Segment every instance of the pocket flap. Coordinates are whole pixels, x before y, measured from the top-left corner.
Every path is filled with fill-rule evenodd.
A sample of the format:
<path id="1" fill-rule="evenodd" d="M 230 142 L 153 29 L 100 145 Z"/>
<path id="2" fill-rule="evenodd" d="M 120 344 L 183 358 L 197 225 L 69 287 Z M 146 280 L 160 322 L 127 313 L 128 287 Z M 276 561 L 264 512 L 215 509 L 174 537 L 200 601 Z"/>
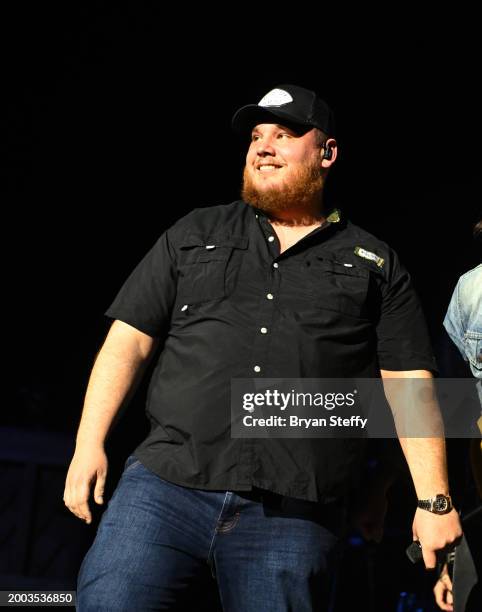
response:
<path id="1" fill-rule="evenodd" d="M 316 255 L 316 259 L 320 262 L 322 262 L 322 267 L 327 270 L 336 274 L 343 274 L 349 276 L 368 278 L 370 273 L 365 267 L 348 262 L 339 261 L 335 259 L 320 255 Z"/>
<path id="2" fill-rule="evenodd" d="M 203 247 L 212 251 L 219 247 L 230 247 L 243 249 L 247 249 L 249 241 L 248 237 L 240 235 L 227 235 L 218 236 L 214 235 L 206 237 L 198 234 L 190 234 L 185 237 L 180 245 L 180 249 L 186 249 L 194 247 Z"/>

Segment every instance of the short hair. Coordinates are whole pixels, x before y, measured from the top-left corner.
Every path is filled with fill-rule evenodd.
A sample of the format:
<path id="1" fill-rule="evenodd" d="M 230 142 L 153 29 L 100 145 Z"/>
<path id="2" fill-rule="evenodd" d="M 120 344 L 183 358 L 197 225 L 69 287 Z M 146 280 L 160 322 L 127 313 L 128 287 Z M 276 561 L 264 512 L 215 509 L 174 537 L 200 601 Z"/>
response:
<path id="1" fill-rule="evenodd" d="M 479 220 L 475 225 L 473 228 L 473 235 L 476 240 L 481 240 L 482 238 L 482 219 L 479 219 Z"/>
<path id="2" fill-rule="evenodd" d="M 320 129 L 316 127 L 312 129 L 314 129 L 315 139 L 315 143 L 317 147 L 323 147 L 325 143 L 328 138 L 328 136 Z"/>

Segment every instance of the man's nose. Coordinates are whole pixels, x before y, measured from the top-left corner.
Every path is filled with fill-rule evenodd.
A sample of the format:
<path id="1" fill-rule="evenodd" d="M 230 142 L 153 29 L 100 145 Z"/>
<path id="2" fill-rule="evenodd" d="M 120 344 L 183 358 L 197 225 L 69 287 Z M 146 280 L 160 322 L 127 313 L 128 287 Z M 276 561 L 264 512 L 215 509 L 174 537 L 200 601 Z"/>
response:
<path id="1" fill-rule="evenodd" d="M 275 156 L 276 152 L 274 148 L 268 140 L 262 142 L 261 143 L 260 141 L 257 147 L 257 153 L 259 156 L 263 156 L 268 155 Z"/>

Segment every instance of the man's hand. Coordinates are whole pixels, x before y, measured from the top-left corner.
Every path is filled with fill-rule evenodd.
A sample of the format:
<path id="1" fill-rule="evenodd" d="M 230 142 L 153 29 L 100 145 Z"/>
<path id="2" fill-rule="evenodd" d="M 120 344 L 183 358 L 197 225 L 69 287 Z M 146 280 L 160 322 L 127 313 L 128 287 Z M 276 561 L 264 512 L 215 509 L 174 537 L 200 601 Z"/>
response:
<path id="1" fill-rule="evenodd" d="M 422 509 L 417 508 L 412 527 L 413 539 L 419 541 L 421 545 L 424 562 L 427 569 L 434 569 L 437 563 L 436 552 L 441 551 L 449 552 L 458 542 L 462 536 L 462 530 L 458 512 L 453 508 L 448 514 L 438 515 Z"/>
<path id="2" fill-rule="evenodd" d="M 447 564 L 445 564 L 435 585 L 433 591 L 437 605 L 443 610 L 451 612 L 453 609 L 452 582 L 449 575 Z"/>
<path id="3" fill-rule="evenodd" d="M 65 504 L 70 511 L 79 518 L 90 524 L 92 520 L 91 514 L 88 502 L 92 484 L 95 483 L 94 498 L 97 504 L 103 504 L 103 498 L 104 488 L 108 470 L 108 461 L 103 447 L 96 446 L 92 447 L 83 447 L 76 449 L 67 474 L 63 499 Z"/>

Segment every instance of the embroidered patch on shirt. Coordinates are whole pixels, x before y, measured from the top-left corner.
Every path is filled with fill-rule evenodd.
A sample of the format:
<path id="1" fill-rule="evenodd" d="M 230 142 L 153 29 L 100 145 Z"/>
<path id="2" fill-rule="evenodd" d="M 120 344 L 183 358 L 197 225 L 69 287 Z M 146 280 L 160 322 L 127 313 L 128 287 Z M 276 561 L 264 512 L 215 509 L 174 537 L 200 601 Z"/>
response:
<path id="1" fill-rule="evenodd" d="M 331 214 L 327 217 L 327 221 L 331 223 L 336 223 L 340 222 L 341 218 L 341 214 L 340 210 L 335 208 Z"/>
<path id="2" fill-rule="evenodd" d="M 366 250 L 362 247 L 356 246 L 354 250 L 354 253 L 361 257 L 371 261 L 374 261 L 378 267 L 382 267 L 384 263 L 384 259 L 380 257 L 374 253 Z"/>

